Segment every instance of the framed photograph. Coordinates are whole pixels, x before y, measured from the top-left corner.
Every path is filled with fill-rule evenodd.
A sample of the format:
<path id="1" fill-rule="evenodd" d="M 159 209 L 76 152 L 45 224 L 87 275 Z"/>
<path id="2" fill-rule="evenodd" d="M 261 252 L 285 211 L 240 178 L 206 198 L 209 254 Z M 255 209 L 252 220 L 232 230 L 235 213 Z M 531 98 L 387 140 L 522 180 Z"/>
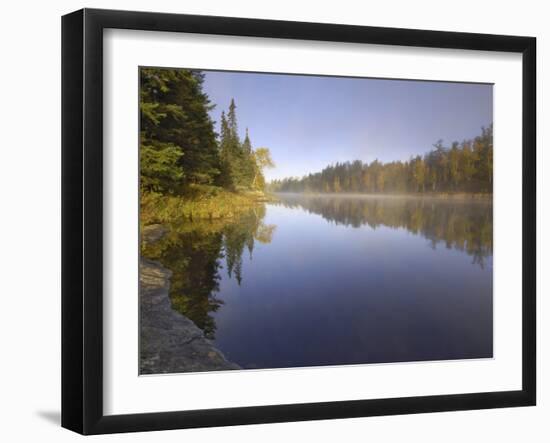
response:
<path id="1" fill-rule="evenodd" d="M 92 434 L 536 405 L 536 253 L 535 38 L 218 17 L 84 9 L 62 17 L 62 254 L 62 426 L 83 434 Z"/>

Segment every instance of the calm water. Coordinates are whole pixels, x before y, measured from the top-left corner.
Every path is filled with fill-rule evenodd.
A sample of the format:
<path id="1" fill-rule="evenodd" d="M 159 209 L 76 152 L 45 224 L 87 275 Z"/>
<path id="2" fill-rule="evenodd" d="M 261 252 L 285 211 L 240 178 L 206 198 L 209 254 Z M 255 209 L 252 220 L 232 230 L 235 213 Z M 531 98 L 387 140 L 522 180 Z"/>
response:
<path id="1" fill-rule="evenodd" d="M 152 253 L 174 272 L 171 295 L 173 307 L 190 318 L 205 331 L 227 358 L 245 368 L 268 368 L 492 357 L 492 204 L 485 202 L 432 199 L 353 196 L 348 197 L 281 195 L 279 203 L 256 208 L 231 222 L 188 223 L 172 234 Z"/>

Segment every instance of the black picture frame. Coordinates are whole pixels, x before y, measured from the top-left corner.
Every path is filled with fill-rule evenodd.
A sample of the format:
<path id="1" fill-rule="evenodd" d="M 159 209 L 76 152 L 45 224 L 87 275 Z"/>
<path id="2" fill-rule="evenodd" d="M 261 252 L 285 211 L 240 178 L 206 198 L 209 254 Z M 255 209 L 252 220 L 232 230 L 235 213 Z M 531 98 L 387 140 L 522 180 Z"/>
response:
<path id="1" fill-rule="evenodd" d="M 526 37 L 386 28 L 190 15 L 85 9 L 63 16 L 62 21 L 62 426 L 82 434 L 95 434 L 309 420 L 523 406 L 536 405 L 536 38 Z M 522 120 L 523 195 L 522 320 L 522 389 L 515 391 L 466 393 L 460 394 L 264 406 L 117 415 L 103 415 L 103 301 L 102 297 L 103 239 L 103 86 L 103 30 L 108 28 L 324 41 L 509 52 L 522 54 L 523 75 Z"/>

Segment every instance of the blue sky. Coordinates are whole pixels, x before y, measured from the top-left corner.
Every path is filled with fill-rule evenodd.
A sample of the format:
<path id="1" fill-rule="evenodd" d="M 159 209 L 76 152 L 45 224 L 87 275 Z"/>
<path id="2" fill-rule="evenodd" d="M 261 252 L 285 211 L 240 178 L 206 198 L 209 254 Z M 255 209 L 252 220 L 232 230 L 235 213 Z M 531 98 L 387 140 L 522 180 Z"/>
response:
<path id="1" fill-rule="evenodd" d="M 268 180 L 305 174 L 319 171 L 329 164 L 358 159 L 369 162 L 375 159 L 385 162 L 395 160 L 406 160 L 414 155 L 426 153 L 441 138 L 446 146 L 452 142 L 474 137 L 493 121 L 492 85 L 439 82 L 369 79 L 206 71 L 204 89 L 216 107 L 211 113 L 218 131 L 221 111 L 228 108 L 231 98 L 236 102 L 239 131 L 243 137 L 247 126 L 253 147 L 269 147 L 277 167 L 265 172 Z"/>

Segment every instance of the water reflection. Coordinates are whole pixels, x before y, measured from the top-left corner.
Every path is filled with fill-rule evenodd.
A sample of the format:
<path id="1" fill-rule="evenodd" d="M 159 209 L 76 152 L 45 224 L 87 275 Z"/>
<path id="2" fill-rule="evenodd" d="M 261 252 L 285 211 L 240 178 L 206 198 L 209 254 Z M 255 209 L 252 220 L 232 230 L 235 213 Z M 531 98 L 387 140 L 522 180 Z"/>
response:
<path id="1" fill-rule="evenodd" d="M 207 338 L 215 338 L 216 324 L 211 314 L 217 311 L 224 302 L 217 297 L 224 259 L 227 275 L 236 279 L 240 285 L 242 278 L 242 262 L 245 251 L 252 258 L 255 242 L 270 243 L 275 229 L 274 225 L 265 225 L 262 220 L 265 216 L 265 206 L 258 206 L 239 214 L 231 220 L 204 220 L 188 222 L 170 226 L 168 233 L 158 242 L 142 246 L 142 255 L 160 262 L 172 272 L 170 295 L 173 308 L 189 318 L 204 331 Z"/>
<path id="2" fill-rule="evenodd" d="M 310 213 L 318 214 L 330 222 L 356 228 L 367 225 L 374 229 L 380 226 L 395 228 L 403 228 L 415 234 L 421 235 L 430 241 L 430 245 L 435 249 L 438 244 L 443 244 L 447 247 L 463 251 L 473 257 L 473 262 L 483 267 L 486 259 L 493 254 L 492 202 L 487 200 L 430 198 L 359 196 L 332 196 L 328 195 L 308 196 L 301 194 L 278 194 L 280 204 L 288 208 L 300 208 Z"/>
<path id="3" fill-rule="evenodd" d="M 142 255 L 160 262 L 172 272 L 170 296 L 173 308 L 192 320 L 230 360 L 245 368 L 266 368 L 492 357 L 492 203 L 488 201 L 416 198 L 306 196 L 285 194 L 275 203 L 251 208 L 228 220 L 189 221 L 169 227 L 169 232 L 159 242 L 143 245 Z"/>

